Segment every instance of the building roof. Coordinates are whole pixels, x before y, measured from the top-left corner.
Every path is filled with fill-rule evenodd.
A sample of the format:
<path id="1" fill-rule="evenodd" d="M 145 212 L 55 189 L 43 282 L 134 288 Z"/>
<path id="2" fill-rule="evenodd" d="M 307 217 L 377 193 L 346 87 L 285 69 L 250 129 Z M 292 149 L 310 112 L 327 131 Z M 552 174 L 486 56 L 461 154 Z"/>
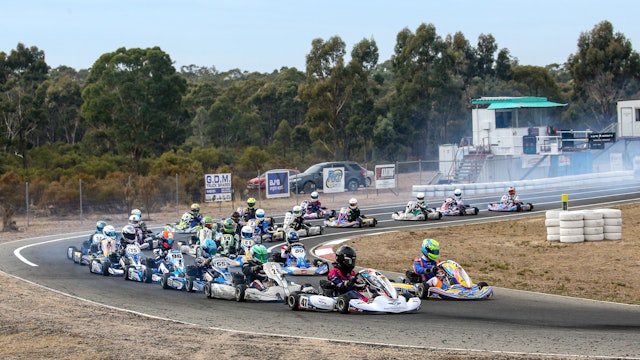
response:
<path id="1" fill-rule="evenodd" d="M 482 97 L 481 99 L 472 99 L 472 105 L 482 105 L 489 104 L 488 109 L 494 110 L 499 109 L 535 108 L 544 108 L 565 106 L 568 105 L 549 101 L 543 97 Z"/>

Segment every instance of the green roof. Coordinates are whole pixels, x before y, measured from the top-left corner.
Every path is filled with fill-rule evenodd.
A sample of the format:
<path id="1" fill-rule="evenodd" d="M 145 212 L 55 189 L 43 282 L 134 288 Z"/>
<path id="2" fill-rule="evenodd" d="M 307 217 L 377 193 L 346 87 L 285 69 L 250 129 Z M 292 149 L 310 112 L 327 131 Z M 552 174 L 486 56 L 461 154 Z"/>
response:
<path id="1" fill-rule="evenodd" d="M 472 99 L 472 105 L 478 105 L 489 104 L 488 109 L 494 110 L 499 109 L 533 108 L 544 108 L 565 106 L 568 105 L 549 101 L 543 97 L 484 97 L 479 99 Z"/>

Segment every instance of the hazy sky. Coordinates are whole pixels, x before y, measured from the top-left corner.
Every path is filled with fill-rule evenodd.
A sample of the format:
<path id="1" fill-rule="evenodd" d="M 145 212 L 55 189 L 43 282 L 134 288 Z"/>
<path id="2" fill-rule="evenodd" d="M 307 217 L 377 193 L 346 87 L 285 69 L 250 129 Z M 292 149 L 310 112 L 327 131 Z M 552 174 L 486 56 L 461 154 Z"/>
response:
<path id="1" fill-rule="evenodd" d="M 305 59 L 315 38 L 327 39 L 337 35 L 346 43 L 348 53 L 359 40 L 372 38 L 376 41 L 380 54 L 379 63 L 388 60 L 393 53 L 397 33 L 405 27 L 414 32 L 421 23 L 434 24 L 440 37 L 460 31 L 476 47 L 479 34 L 493 34 L 500 49 L 505 48 L 524 65 L 544 66 L 553 63 L 564 63 L 569 55 L 576 52 L 580 32 L 589 32 L 601 21 L 608 20 L 613 24 L 615 32 L 621 32 L 632 42 L 634 50 L 640 51 L 640 1 L 554 0 L 523 1 L 491 0 L 480 1 L 438 0 L 379 1 L 335 0 L 306 1 L 302 0 L 33 0 L 10 1 L 3 0 L 0 25 L 0 51 L 8 53 L 21 43 L 29 47 L 34 46 L 45 52 L 47 64 L 52 67 L 64 65 L 79 69 L 89 68 L 104 53 L 112 52 L 121 47 L 142 48 L 157 46 L 170 55 L 177 68 L 184 65 L 213 66 L 220 71 L 236 68 L 247 71 L 270 72 L 285 66 L 305 70 Z"/>

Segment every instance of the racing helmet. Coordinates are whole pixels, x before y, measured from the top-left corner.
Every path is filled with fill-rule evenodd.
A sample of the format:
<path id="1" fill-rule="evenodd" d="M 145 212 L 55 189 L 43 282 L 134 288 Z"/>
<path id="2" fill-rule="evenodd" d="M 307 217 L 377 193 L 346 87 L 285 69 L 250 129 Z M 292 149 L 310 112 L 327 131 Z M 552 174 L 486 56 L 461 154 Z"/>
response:
<path id="1" fill-rule="evenodd" d="M 252 238 L 254 234 L 253 230 L 250 226 L 246 225 L 242 227 L 241 231 L 241 235 L 243 239 L 248 239 Z"/>
<path id="2" fill-rule="evenodd" d="M 212 229 L 213 225 L 213 219 L 211 217 L 207 216 L 203 219 L 205 227 Z"/>
<path id="3" fill-rule="evenodd" d="M 515 187 L 512 186 L 508 188 L 508 194 L 512 196 L 515 195 L 516 192 Z"/>
<path id="4" fill-rule="evenodd" d="M 256 203 L 256 199 L 252 197 L 247 200 L 247 204 L 249 209 L 253 209 L 253 207 L 254 207 Z"/>
<path id="5" fill-rule="evenodd" d="M 417 192 L 416 199 L 419 201 L 424 201 L 425 195 L 423 192 L 419 192 L 418 194 Z"/>
<path id="6" fill-rule="evenodd" d="M 318 196 L 319 196 L 317 191 L 313 191 L 310 195 L 311 200 L 316 201 L 318 200 Z"/>
<path id="7" fill-rule="evenodd" d="M 235 222 L 239 222 L 240 218 L 240 213 L 238 211 L 234 211 L 231 216 L 231 219 Z"/>
<path id="8" fill-rule="evenodd" d="M 458 188 L 454 190 L 454 196 L 459 199 L 462 195 L 462 193 L 461 189 Z"/>
<path id="9" fill-rule="evenodd" d="M 103 233 L 104 227 L 108 225 L 107 224 L 105 221 L 101 220 L 96 223 L 96 229 L 99 233 Z"/>
<path id="10" fill-rule="evenodd" d="M 423 255 L 429 259 L 430 260 L 435 261 L 438 259 L 439 255 L 440 246 L 438 242 L 438 241 L 428 238 L 423 240 L 421 248 Z"/>
<path id="11" fill-rule="evenodd" d="M 116 232 L 114 227 L 110 225 L 106 225 L 103 230 L 103 235 L 104 235 L 109 238 L 115 239 L 116 235 Z"/>
<path id="12" fill-rule="evenodd" d="M 342 245 L 336 252 L 336 262 L 341 270 L 342 270 L 343 274 L 350 273 L 354 268 L 356 264 L 356 253 L 355 249 L 347 245 Z"/>
<path id="13" fill-rule="evenodd" d="M 200 210 L 200 205 L 197 203 L 193 203 L 191 206 L 191 212 L 196 213 L 198 213 Z"/>
<path id="14" fill-rule="evenodd" d="M 266 263 L 267 261 L 268 256 L 268 252 L 265 246 L 260 244 L 256 244 L 251 247 L 250 250 L 251 259 L 262 264 Z"/>
<path id="15" fill-rule="evenodd" d="M 132 224 L 128 224 L 123 227 L 122 231 L 122 235 L 125 240 L 130 243 L 136 240 L 136 231 Z"/>
<path id="16" fill-rule="evenodd" d="M 235 223 L 232 218 L 228 218 L 224 220 L 223 225 L 223 231 L 227 233 L 234 233 L 235 231 Z"/>
<path id="17" fill-rule="evenodd" d="M 265 212 L 264 210 L 260 208 L 261 209 L 257 209 L 255 215 L 256 219 L 261 220 L 263 220 L 265 216 Z"/>
<path id="18" fill-rule="evenodd" d="M 207 253 L 208 255 L 213 256 L 217 253 L 217 246 L 216 242 L 212 239 L 206 239 L 203 244 L 202 247 Z"/>
<path id="19" fill-rule="evenodd" d="M 139 220 L 138 216 L 134 215 L 131 215 L 129 218 L 129 223 L 135 226 L 138 226 L 139 224 Z"/>
<path id="20" fill-rule="evenodd" d="M 298 218 L 302 216 L 302 207 L 299 205 L 295 205 L 293 208 L 293 213 L 294 217 Z"/>
<path id="21" fill-rule="evenodd" d="M 299 237 L 298 233 L 294 231 L 290 231 L 287 235 L 287 242 L 290 244 L 296 243 L 299 241 Z"/>
<path id="22" fill-rule="evenodd" d="M 349 201 L 349 208 L 354 209 L 358 207 L 358 202 L 356 198 L 351 198 Z"/>
<path id="23" fill-rule="evenodd" d="M 136 216 L 140 219 L 142 216 L 142 214 L 141 210 L 138 209 L 134 209 L 131 211 L 131 215 L 135 215 Z"/>

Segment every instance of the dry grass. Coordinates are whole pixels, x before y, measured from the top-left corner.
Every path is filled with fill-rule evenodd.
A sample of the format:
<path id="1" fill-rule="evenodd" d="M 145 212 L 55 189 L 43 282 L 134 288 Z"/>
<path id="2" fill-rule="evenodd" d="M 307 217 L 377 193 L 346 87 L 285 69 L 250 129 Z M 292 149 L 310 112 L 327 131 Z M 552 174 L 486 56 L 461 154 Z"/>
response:
<path id="1" fill-rule="evenodd" d="M 640 285 L 637 281 L 640 276 L 640 242 L 636 234 L 640 234 L 640 204 L 634 204 L 616 207 L 622 209 L 623 225 L 623 240 L 574 243 L 550 242 L 546 240 L 546 231 L 544 216 L 519 220 L 440 228 L 363 237 L 350 241 L 357 250 L 360 266 L 369 266 L 403 273 L 412 266 L 412 260 L 420 254 L 420 242 L 427 237 L 434 238 L 441 243 L 440 259 L 451 259 L 460 263 L 475 281 L 486 281 L 494 286 L 632 304 L 640 304 Z"/>

